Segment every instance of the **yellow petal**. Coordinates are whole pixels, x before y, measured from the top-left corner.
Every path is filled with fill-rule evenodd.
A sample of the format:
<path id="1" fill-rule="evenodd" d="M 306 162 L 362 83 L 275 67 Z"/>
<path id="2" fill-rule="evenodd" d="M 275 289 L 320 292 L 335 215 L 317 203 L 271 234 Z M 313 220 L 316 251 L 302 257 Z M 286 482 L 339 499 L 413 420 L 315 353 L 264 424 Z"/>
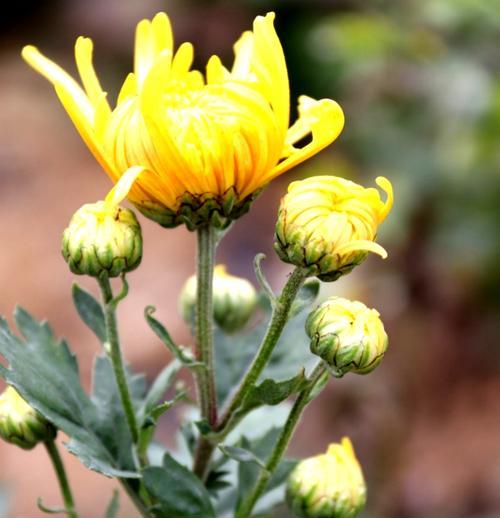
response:
<path id="1" fill-rule="evenodd" d="M 98 104 L 102 104 L 102 99 L 106 95 L 101 86 L 94 69 L 92 60 L 93 48 L 93 43 L 89 38 L 79 37 L 76 42 L 75 47 L 75 57 L 77 68 L 86 92 L 91 103 L 95 106 Z M 108 112 L 111 113 L 109 106 L 106 102 Z"/>
<path id="2" fill-rule="evenodd" d="M 342 254 L 346 254 L 357 251 L 365 251 L 375 253 L 380 256 L 384 259 L 386 259 L 388 255 L 386 251 L 383 247 L 376 243 L 372 241 L 364 240 L 357 240 L 355 241 L 351 241 L 335 249 L 335 253 L 340 255 Z"/>
<path id="3" fill-rule="evenodd" d="M 73 99 L 75 105 L 81 113 L 81 114 L 91 125 L 93 122 L 94 110 L 92 105 L 84 91 L 73 78 L 60 67 L 40 53 L 36 47 L 29 45 L 23 48 L 22 52 L 22 56 L 29 65 L 51 82 L 54 86 L 58 86 L 66 91 Z"/>
<path id="4" fill-rule="evenodd" d="M 255 19 L 253 28 L 254 36 L 254 58 L 252 64 L 257 76 L 265 85 L 267 96 L 275 112 L 284 137 L 287 130 L 289 122 L 290 98 L 288 75 L 285 59 L 281 43 L 276 33 L 274 26 L 275 13 L 271 12 L 264 17 L 259 16 Z"/>
<path id="5" fill-rule="evenodd" d="M 137 81 L 136 77 L 134 73 L 129 73 L 126 78 L 121 88 L 118 96 L 117 105 L 119 105 L 128 98 L 132 96 L 136 96 L 138 92 L 137 87 Z"/>
<path id="6" fill-rule="evenodd" d="M 287 143 L 290 147 L 299 139 L 312 132 L 312 139 L 310 143 L 299 149 L 294 148 L 290 156 L 281 162 L 271 171 L 266 180 L 269 181 L 286 171 L 309 158 L 323 149 L 338 137 L 343 128 L 345 119 L 342 109 L 335 101 L 328 99 L 324 99 L 317 101 L 306 96 L 299 97 L 299 118 L 296 122 L 289 130 L 287 136 Z"/>
<path id="7" fill-rule="evenodd" d="M 113 188 L 109 192 L 104 200 L 106 204 L 115 205 L 119 205 L 127 196 L 134 183 L 138 177 L 145 169 L 144 167 L 140 166 L 133 166 L 126 171 L 120 178 Z"/>
<path id="8" fill-rule="evenodd" d="M 60 85 L 56 85 L 55 89 L 58 97 L 80 135 L 91 152 L 113 181 L 117 179 L 117 174 L 112 163 L 106 155 L 99 140 L 97 138 L 94 129 L 89 121 L 84 115 L 75 99 L 67 89 Z"/>
<path id="9" fill-rule="evenodd" d="M 391 182 L 386 178 L 381 176 L 376 178 L 376 183 L 386 192 L 387 196 L 386 202 L 385 202 L 384 206 L 379 215 L 381 222 L 385 219 L 387 215 L 390 211 L 393 205 L 393 188 Z"/>

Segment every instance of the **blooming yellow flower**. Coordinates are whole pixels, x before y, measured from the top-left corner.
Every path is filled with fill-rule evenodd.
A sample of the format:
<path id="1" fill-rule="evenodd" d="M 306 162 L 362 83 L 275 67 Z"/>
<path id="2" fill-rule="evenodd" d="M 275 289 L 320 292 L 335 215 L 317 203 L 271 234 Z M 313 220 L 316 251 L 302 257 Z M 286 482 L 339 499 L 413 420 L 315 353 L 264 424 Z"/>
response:
<path id="1" fill-rule="evenodd" d="M 330 444 L 326 453 L 300 461 L 289 477 L 287 489 L 287 501 L 296 515 L 302 518 L 353 518 L 360 513 L 366 503 L 366 487 L 361 468 L 357 459 L 351 441 L 345 436 L 339 444 Z"/>
<path id="2" fill-rule="evenodd" d="M 191 70 L 194 46 L 184 42 L 174 53 L 171 26 L 166 13 L 159 13 L 151 20 L 141 20 L 136 29 L 134 72 L 129 74 L 123 84 L 115 108 L 111 108 L 94 70 L 92 62 L 93 44 L 89 38 L 77 38 L 75 49 L 76 62 L 83 88 L 61 68 L 45 57 L 34 46 L 26 46 L 22 53 L 25 60 L 53 84 L 59 98 L 88 147 L 114 182 L 130 167 L 139 166 L 145 169 L 129 194 L 129 199 L 147 216 L 168 227 L 185 222 L 191 229 L 210 221 L 221 226 L 244 213 L 257 193 L 274 178 L 318 152 L 334 140 L 343 128 L 344 116 L 338 104 L 329 99 L 315 100 L 305 96 L 299 98 L 299 119 L 289 128 L 289 83 L 283 51 L 273 25 L 274 12 L 254 19 L 253 31 L 244 32 L 235 45 L 235 59 L 231 70 L 224 67 L 217 56 L 212 56 L 207 64 L 205 78 L 199 71 Z M 296 143 L 308 135 L 313 137 L 302 147 L 295 147 Z"/>
<path id="3" fill-rule="evenodd" d="M 360 374 L 366 374 L 372 371 L 382 360 L 388 346 L 388 337 L 378 311 L 369 308 L 359 301 L 353 301 L 343 298 L 334 296 L 329 298 L 310 313 L 306 322 L 306 332 L 311 340 L 310 347 L 312 353 L 322 358 L 328 365 L 333 375 L 339 378 L 348 372 Z"/>
<path id="4" fill-rule="evenodd" d="M 385 177 L 377 177 L 376 182 L 387 193 L 387 200 L 383 202 L 377 189 L 373 188 L 365 188 L 351 181 L 335 176 L 318 176 L 291 183 L 281 203 L 276 228 L 275 248 L 281 259 L 289 263 L 311 269 L 311 273 L 326 281 L 332 281 L 349 272 L 367 257 L 368 252 L 373 252 L 384 258 L 388 255 L 380 245 L 374 242 L 379 225 L 383 222 L 392 207 L 393 199 L 392 185 Z"/>

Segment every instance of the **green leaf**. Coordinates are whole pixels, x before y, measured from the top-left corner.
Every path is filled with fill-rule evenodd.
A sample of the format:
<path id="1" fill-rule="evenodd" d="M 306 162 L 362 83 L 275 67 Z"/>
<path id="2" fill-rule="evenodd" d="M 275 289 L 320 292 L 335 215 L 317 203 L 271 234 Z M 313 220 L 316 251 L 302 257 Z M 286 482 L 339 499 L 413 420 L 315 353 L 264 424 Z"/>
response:
<path id="1" fill-rule="evenodd" d="M 119 509 L 119 494 L 118 490 L 115 489 L 113 492 L 113 496 L 107 508 L 104 518 L 117 518 Z"/>
<path id="2" fill-rule="evenodd" d="M 276 405 L 287 399 L 288 397 L 301 391 L 308 382 L 303 368 L 300 373 L 293 377 L 283 381 L 275 381 L 271 379 L 266 379 L 258 385 L 252 387 L 247 394 L 238 413 L 243 415 L 256 408 L 263 405 Z"/>
<path id="3" fill-rule="evenodd" d="M 257 457 L 263 459 L 267 459 L 271 453 L 281 432 L 281 428 L 273 428 L 259 438 L 254 440 L 249 440 L 243 436 L 241 443 L 242 447 L 252 452 Z M 250 463 L 240 463 L 238 470 L 238 501 L 242 500 L 254 486 L 261 469 L 260 467 Z M 296 464 L 295 460 L 283 459 L 269 481 L 264 494 L 269 493 L 280 486 L 284 484 L 290 472 Z M 265 511 L 259 505 L 259 511 Z M 275 501 L 270 505 L 276 505 Z"/>
<path id="4" fill-rule="evenodd" d="M 217 383 L 217 395 L 219 404 L 223 403 L 241 379 L 256 353 L 259 346 L 265 334 L 269 318 L 268 314 L 266 319 L 249 333 L 229 336 L 216 329 L 215 334 L 216 345 L 215 350 L 215 356 Z M 310 353 L 309 346 L 309 340 L 305 332 L 305 321 L 308 313 L 302 310 L 288 321 L 268 364 L 261 377 L 261 381 L 266 379 L 285 380 L 293 377 L 304 367 L 308 368 L 315 363 L 315 356 Z"/>
<path id="5" fill-rule="evenodd" d="M 180 464 L 167 453 L 164 458 L 162 467 L 147 467 L 143 473 L 143 482 L 150 495 L 159 503 L 151 510 L 154 514 L 163 518 L 216 518 L 210 499 L 209 493 L 196 475 Z"/>
<path id="6" fill-rule="evenodd" d="M 219 448 L 223 454 L 230 458 L 239 462 L 252 462 L 256 464 L 262 468 L 262 469 L 266 469 L 263 461 L 257 457 L 254 453 L 247 449 L 239 447 L 223 445 L 221 444 Z"/>
<path id="7" fill-rule="evenodd" d="M 103 345 L 106 341 L 106 334 L 104 313 L 101 306 L 92 295 L 75 283 L 72 288 L 72 292 L 73 300 L 79 315 L 83 321 L 95 334 Z"/>
<path id="8" fill-rule="evenodd" d="M 174 360 L 165 367 L 157 376 L 149 390 L 138 412 L 138 418 L 140 427 L 149 413 L 157 406 L 167 390 L 171 387 L 177 374 L 182 366 L 179 360 Z"/>
<path id="9" fill-rule="evenodd" d="M 152 316 L 156 309 L 154 306 L 146 306 L 144 313 L 145 319 L 153 331 L 162 342 L 181 363 L 191 368 L 197 368 L 202 366 L 201 362 L 196 362 L 191 352 L 176 344 L 165 327 L 156 319 Z"/>
<path id="10" fill-rule="evenodd" d="M 313 278 L 307 280 L 300 289 L 294 302 L 291 309 L 291 317 L 300 313 L 311 306 L 315 301 L 319 295 L 320 287 L 320 280 Z"/>
<path id="11" fill-rule="evenodd" d="M 23 309 L 17 308 L 14 315 L 17 327 L 26 340 L 20 339 L 12 333 L 5 319 L 0 319 L 0 354 L 8 361 L 8 368 L 1 366 L 0 373 L 8 383 L 14 386 L 26 401 L 71 438 L 70 444 L 64 445 L 89 468 L 111 477 L 138 477 L 132 452 L 132 444 L 121 407 L 109 360 L 103 358 L 96 360 L 96 372 L 94 376 L 94 393 L 91 400 L 81 386 L 76 359 L 64 340 L 56 340 L 47 324 L 38 322 Z M 131 383 L 133 390 L 138 391 L 139 387 L 137 379 Z"/>

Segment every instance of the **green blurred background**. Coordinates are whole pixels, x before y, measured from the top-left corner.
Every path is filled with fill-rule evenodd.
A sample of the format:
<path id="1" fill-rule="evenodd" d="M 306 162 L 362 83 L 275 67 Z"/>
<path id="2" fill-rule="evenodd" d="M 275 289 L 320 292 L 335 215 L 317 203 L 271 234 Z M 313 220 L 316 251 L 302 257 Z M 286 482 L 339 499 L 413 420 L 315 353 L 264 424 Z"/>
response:
<path id="1" fill-rule="evenodd" d="M 0 214 L 3 250 L 0 259 L 1 313 L 9 315 L 16 301 L 53 322 L 57 332 L 70 338 L 80 352 L 83 376 L 88 380 L 91 358 L 97 349 L 70 306 L 70 276 L 59 256 L 59 237 L 72 212 L 82 204 L 102 197 L 110 185 L 75 133 L 47 83 L 23 65 L 18 54 L 23 44 L 32 43 L 74 72 L 71 47 L 79 34 L 94 38 L 96 69 L 113 100 L 132 62 L 133 32 L 136 21 L 164 9 L 172 19 L 176 42 L 193 41 L 200 70 L 212 52 L 231 64 L 233 43 L 257 15 L 273 10 L 289 68 L 293 104 L 299 94 L 336 99 L 346 112 L 346 127 L 336 143 L 306 164 L 274 182 L 233 230 L 221 248 L 220 257 L 234 273 L 251 277 L 251 259 L 260 250 L 268 254 L 267 268 L 275 286 L 280 286 L 288 269 L 273 256 L 272 235 L 277 205 L 289 181 L 313 174 L 336 174 L 370 186 L 378 174 L 388 177 L 394 184 L 396 203 L 378 238 L 391 256 L 386 262 L 372 257 L 348 277 L 323 291 L 361 299 L 380 310 L 390 336 L 390 349 L 381 367 L 368 377 L 348 376 L 332 383 L 311 408 L 292 446 L 292 454 L 309 455 L 323 451 L 329 442 L 350 434 L 364 467 L 370 493 L 365 518 L 483 518 L 500 516 L 500 354 L 499 342 L 500 256 L 500 0 L 275 0 L 218 1 L 100 0 L 34 1 L 17 1 L 0 19 L 0 99 Z M 166 231 L 145 220 L 145 266 L 131 276 L 132 294 L 124 310 L 123 334 L 132 337 L 127 357 L 152 377 L 167 358 L 142 321 L 141 308 L 153 301 L 174 330 L 187 341 L 186 330 L 177 314 L 175 296 L 192 268 L 193 236 L 183 229 Z M 10 491 L 11 507 L 5 516 L 38 516 L 34 503 L 37 495 L 59 498 L 42 451 L 26 454 L 2 445 L 0 482 Z M 86 517 L 98 516 L 110 484 L 84 470 L 67 455 Z M 163 438 L 170 443 L 174 423 L 167 420 L 162 429 Z"/>

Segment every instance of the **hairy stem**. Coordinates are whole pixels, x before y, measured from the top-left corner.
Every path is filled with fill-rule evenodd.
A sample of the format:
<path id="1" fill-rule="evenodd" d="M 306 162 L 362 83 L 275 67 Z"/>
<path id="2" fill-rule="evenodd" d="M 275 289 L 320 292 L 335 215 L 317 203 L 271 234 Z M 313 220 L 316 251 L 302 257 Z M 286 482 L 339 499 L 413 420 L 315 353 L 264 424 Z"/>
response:
<path id="1" fill-rule="evenodd" d="M 308 270 L 298 267 L 292 273 L 289 278 L 274 306 L 272 316 L 266 334 L 260 347 L 254 359 L 245 376 L 219 422 L 217 427 L 217 431 L 222 432 L 229 431 L 231 421 L 235 412 L 241 405 L 248 391 L 257 381 L 268 362 L 275 347 L 288 320 L 289 316 L 290 310 L 297 294 L 308 274 Z"/>
<path id="2" fill-rule="evenodd" d="M 311 396 L 316 386 L 326 372 L 326 368 L 323 362 L 319 362 L 311 374 L 308 384 L 305 389 L 301 391 L 294 403 L 283 429 L 271 454 L 266 464 L 266 469 L 261 471 L 259 476 L 253 488 L 246 499 L 245 498 L 235 514 L 236 518 L 248 518 L 251 514 L 252 510 L 265 489 L 268 483 L 286 452 L 294 431 L 300 421 L 301 416 L 306 406 L 310 401 Z"/>
<path id="3" fill-rule="evenodd" d="M 54 440 L 52 440 L 44 443 L 49 456 L 51 460 L 57 477 L 64 503 L 64 506 L 67 511 L 68 518 L 78 518 L 78 513 L 76 512 L 73 498 L 63 463 L 56 444 Z"/>
<path id="4" fill-rule="evenodd" d="M 217 422 L 217 404 L 215 378 L 214 356 L 213 319 L 213 273 L 215 258 L 216 237 L 214 228 L 209 225 L 198 228 L 197 235 L 198 239 L 197 260 L 197 296 L 195 318 L 195 332 L 197 360 L 204 364 L 204 368 L 199 370 L 196 377 L 198 397 L 200 405 L 202 419 L 206 420 L 210 427 L 215 427 Z M 200 436 L 194 464 L 194 471 L 200 478 L 204 478 L 208 464 L 214 448 L 204 437 Z"/>
<path id="5" fill-rule="evenodd" d="M 138 428 L 134 409 L 126 377 L 124 365 L 119 339 L 116 318 L 116 308 L 113 302 L 113 295 L 110 283 L 107 276 L 103 276 L 98 279 L 102 294 L 104 310 L 107 341 L 109 345 L 107 352 L 111 360 L 122 404 L 132 439 L 135 445 L 138 440 Z"/>

